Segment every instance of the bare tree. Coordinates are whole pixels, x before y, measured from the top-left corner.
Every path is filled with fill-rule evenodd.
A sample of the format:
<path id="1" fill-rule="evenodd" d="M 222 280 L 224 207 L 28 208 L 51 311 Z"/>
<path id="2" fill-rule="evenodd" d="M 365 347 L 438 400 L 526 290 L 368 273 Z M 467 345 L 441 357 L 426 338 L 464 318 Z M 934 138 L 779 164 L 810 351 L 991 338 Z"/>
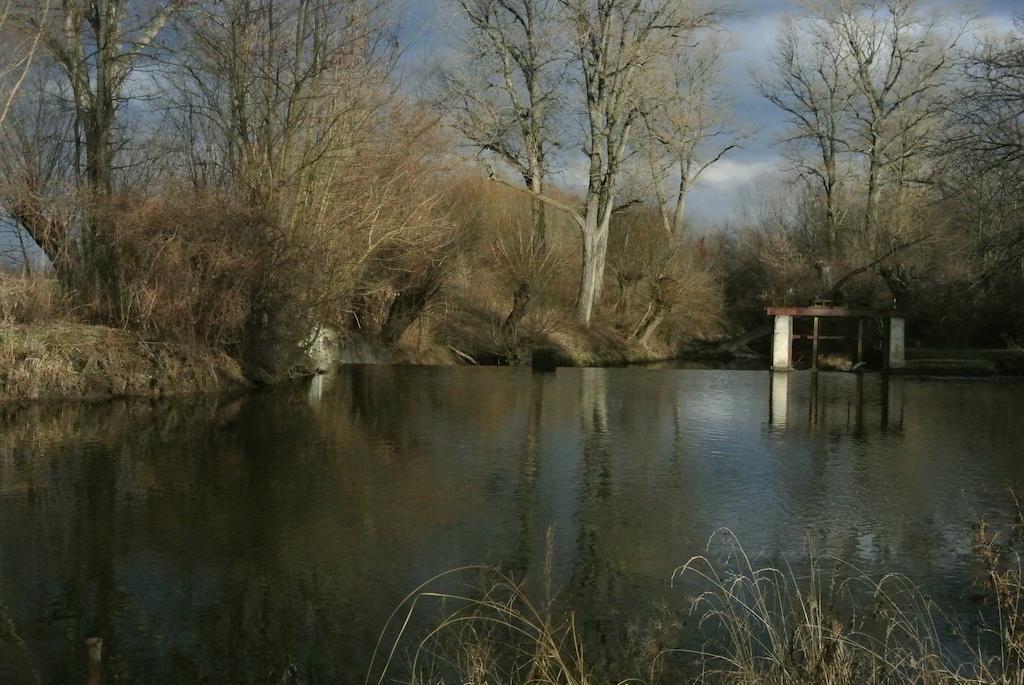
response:
<path id="1" fill-rule="evenodd" d="M 922 166 L 942 119 L 947 83 L 955 61 L 955 49 L 970 22 L 955 24 L 940 12 L 926 11 L 917 0 L 822 0 L 811 5 L 808 15 L 786 21 L 779 35 L 772 76 L 758 80 L 762 94 L 790 116 L 789 142 L 813 148 L 812 162 L 799 157 L 798 168 L 801 176 L 818 180 L 824 200 L 825 228 L 821 257 L 815 264 L 826 291 L 834 298 L 851 278 L 868 270 L 885 271 L 887 258 L 922 242 L 913 231 L 921 226 L 908 219 L 912 186 L 922 181 Z M 841 197 L 856 197 L 864 213 L 858 232 L 850 234 L 839 231 L 846 210 L 840 206 Z M 833 282 L 832 264 L 847 259 L 847 273 Z M 863 159 L 863 173 L 858 184 L 852 183 L 856 160 Z M 891 207 L 884 222 L 879 219 L 883 192 Z"/>
<path id="2" fill-rule="evenodd" d="M 544 251 L 546 240 L 546 213 L 544 203 L 538 198 L 546 192 L 549 149 L 554 143 L 555 125 L 560 95 L 566 84 L 565 62 L 555 33 L 557 26 L 554 0 L 456 0 L 469 29 L 464 45 L 462 63 L 442 73 L 442 86 L 447 107 L 453 111 L 455 128 L 481 154 L 493 156 L 521 177 L 526 188 L 534 197 L 532 204 L 533 244 L 535 249 Z M 503 326 L 507 330 L 513 330 L 525 314 L 532 295 L 530 279 L 519 278 L 514 286 L 514 302 Z"/>
<path id="3" fill-rule="evenodd" d="M 710 40 L 704 45 L 670 56 L 661 69 L 647 81 L 648 91 L 642 107 L 644 125 L 643 138 L 640 143 L 647 159 L 664 229 L 671 238 L 678 239 L 683 234 L 687 194 L 701 175 L 739 145 L 742 137 L 733 125 L 728 101 L 718 87 L 721 68 L 722 49 L 718 41 Z"/>
<path id="4" fill-rule="evenodd" d="M 81 214 L 76 200 L 75 151 L 73 143 L 73 116 L 64 105 L 66 92 L 59 78 L 49 78 L 55 68 L 37 67 L 37 74 L 25 85 L 24 96 L 14 103 L 5 126 L 0 131 L 0 206 L 9 218 L 20 243 L 27 244 L 30 240 L 43 252 L 60 281 L 66 284 L 71 280 L 76 262 L 76 250 L 73 240 Z"/>
<path id="5" fill-rule="evenodd" d="M 703 240 L 696 242 L 687 241 L 685 236 L 663 230 L 661 225 L 664 220 L 654 208 L 635 207 L 616 214 L 610 235 L 609 266 L 619 284 L 618 319 L 627 337 L 647 349 L 652 349 L 657 332 L 668 322 L 705 327 L 711 324 L 720 309 L 719 289 L 707 268 L 700 262 L 703 255 Z"/>
<path id="6" fill-rule="evenodd" d="M 128 80 L 142 55 L 146 52 L 175 15 L 185 7 L 187 0 L 170 0 L 142 19 L 137 16 L 147 4 L 139 0 L 65 0 L 60 13 L 54 18 L 29 16 L 27 21 L 43 30 L 43 42 L 50 56 L 60 67 L 71 89 L 76 117 L 76 134 L 79 130 L 83 138 L 85 158 L 84 173 L 88 188 L 94 194 L 108 194 L 112 188 L 114 155 L 118 146 L 113 138 L 118 111 L 124 104 Z"/>
<path id="7" fill-rule="evenodd" d="M 663 60 L 685 48 L 694 31 L 712 24 L 719 16 L 714 10 L 702 10 L 679 0 L 560 0 L 571 32 L 574 62 L 583 90 L 585 113 L 583 127 L 583 150 L 586 158 L 587 184 L 582 211 L 572 214 L 582 236 L 582 272 L 575 314 L 577 323 L 589 325 L 595 306 L 600 300 L 604 276 L 610 221 L 615 208 L 623 169 L 634 128 L 640 116 L 644 81 Z"/>
<path id="8" fill-rule="evenodd" d="M 261 270 L 250 323 L 250 337 L 263 340 L 255 349 L 293 351 L 312 329 L 349 323 L 358 331 L 369 332 L 371 322 L 385 344 L 394 344 L 434 298 L 448 276 L 454 240 L 440 205 L 444 176 L 435 164 L 437 118 L 424 116 L 400 97 L 391 78 L 398 54 L 385 2 L 338 3 L 328 0 L 231 0 L 190 16 L 182 25 L 189 46 L 168 77 L 177 89 L 169 106 L 180 143 L 182 175 L 196 188 L 258 208 L 268 219 L 257 234 L 238 238 L 259 244 Z"/>
<path id="9" fill-rule="evenodd" d="M 383 85 L 398 55 L 379 4 L 370 1 L 343 7 L 325 0 L 230 0 L 187 17 L 183 31 L 189 49 L 180 51 L 170 78 L 177 88 L 170 106 L 190 162 L 189 175 L 218 183 L 224 191 L 243 194 L 251 203 L 269 210 L 283 223 L 291 223 L 308 200 L 304 194 L 327 180 L 340 162 L 351 157 L 364 135 L 370 135 L 371 120 L 394 93 L 393 86 Z"/>
<path id="10" fill-rule="evenodd" d="M 942 148 L 936 159 L 940 164 L 938 179 L 956 218 L 955 223 L 967 242 L 967 250 L 974 273 L 972 287 L 997 282 L 1002 274 L 1011 272 L 1024 253 L 1024 222 L 1021 218 L 1021 208 L 1024 203 L 1024 19 L 1023 15 L 1016 20 L 1014 33 L 985 41 L 965 56 L 960 83 L 952 99 Z"/>
<path id="11" fill-rule="evenodd" d="M 834 8 L 828 7 L 823 15 L 834 36 L 843 43 L 843 69 L 855 86 L 857 95 L 852 113 L 856 122 L 857 147 L 866 159 L 866 187 L 863 224 L 866 243 L 875 250 L 889 248 L 889 237 L 879 235 L 879 202 L 887 174 L 925 151 L 924 142 L 934 137 L 931 132 L 940 124 L 944 87 L 955 61 L 955 50 L 968 26 L 967 21 L 951 30 L 943 13 L 921 7 L 919 0 L 838 0 Z"/>
<path id="12" fill-rule="evenodd" d="M 11 20 L 17 9 L 15 0 L 4 0 L 0 5 L 0 38 L 5 44 L 0 56 L 0 136 L 5 134 L 4 126 L 31 71 L 42 37 L 42 30 L 27 30 L 16 21 Z M 5 221 L 6 226 L 17 244 L 17 259 L 27 274 L 31 269 L 31 257 L 29 253 L 29 241 L 23 231 L 16 225 Z M 40 16 L 45 20 L 51 11 L 52 0 L 43 0 L 40 9 Z"/>
<path id="13" fill-rule="evenodd" d="M 786 19 L 780 30 L 771 63 L 774 73 L 766 77 L 758 77 L 757 84 L 763 96 L 788 115 L 790 128 L 785 140 L 799 147 L 810 145 L 813 149 L 811 159 L 799 158 L 797 163 L 801 176 L 814 179 L 824 195 L 825 227 L 825 253 L 827 258 L 835 258 L 839 243 L 838 227 L 840 220 L 839 193 L 841 179 L 840 158 L 848 148 L 845 138 L 853 91 L 845 66 L 845 50 L 824 20 L 818 17 L 801 20 Z"/>
<path id="14" fill-rule="evenodd" d="M 32 131 L 41 132 L 48 124 L 34 115 L 22 116 L 17 130 L 4 143 L 19 153 L 5 164 L 5 209 L 43 251 L 62 280 L 68 283 L 97 234 L 95 220 L 82 213 L 86 226 L 81 226 L 67 207 L 47 206 L 45 190 L 56 177 L 66 178 L 68 169 L 56 169 L 54 163 L 70 164 L 71 175 L 82 191 L 79 204 L 94 207 L 112 192 L 115 155 L 120 144 L 115 139 L 116 116 L 128 97 L 128 80 L 135 67 L 173 17 L 185 4 L 183 0 L 174 0 L 149 12 L 151 4 L 142 0 L 64 0 L 59 8 L 34 2 L 20 2 L 10 15 L 20 31 L 38 35 L 38 45 L 49 59 L 37 78 L 58 80 L 58 87 L 37 89 L 38 97 L 56 98 L 66 93 L 71 101 L 74 153 L 70 160 L 58 149 L 65 139 L 26 138 Z M 84 154 L 84 173 L 79 173 Z"/>
<path id="15" fill-rule="evenodd" d="M 3 0 L 0 4 L 0 36 L 5 42 L 3 54 L 0 54 L 0 112 L 0 128 L 4 124 L 15 100 L 30 71 L 43 35 L 42 31 L 37 28 L 33 30 L 29 27 L 19 26 L 17 21 L 12 21 L 12 16 L 17 14 L 16 0 Z M 42 0 L 38 13 L 41 22 L 47 21 L 51 12 L 53 0 Z"/>
<path id="16" fill-rule="evenodd" d="M 954 125 L 953 134 L 947 139 L 958 148 L 987 158 L 991 167 L 1009 166 L 1024 163 L 1024 52 L 1024 14 L 1015 21 L 1016 31 L 1001 38 L 989 41 L 967 56 L 964 62 L 964 81 L 956 96 L 956 102 L 951 120 Z"/>

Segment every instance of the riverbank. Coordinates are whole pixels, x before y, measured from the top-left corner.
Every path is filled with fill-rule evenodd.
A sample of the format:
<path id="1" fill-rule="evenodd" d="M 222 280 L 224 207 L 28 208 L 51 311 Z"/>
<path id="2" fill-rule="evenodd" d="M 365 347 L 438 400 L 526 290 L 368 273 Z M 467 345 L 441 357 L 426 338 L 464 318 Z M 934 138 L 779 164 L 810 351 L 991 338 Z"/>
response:
<path id="1" fill-rule="evenodd" d="M 63 322 L 0 326 L 0 400 L 99 399 L 118 397 L 221 392 L 243 388 L 248 384 L 240 365 L 227 355 L 195 346 L 145 341 L 135 333 L 99 326 Z"/>
<path id="2" fill-rule="evenodd" d="M 1003 375 L 1024 376 L 1024 349 L 992 349 L 970 350 L 917 348 L 907 350 L 907 364 L 902 373 L 941 376 L 947 375 L 962 376 L 986 376 Z"/>
<path id="3" fill-rule="evenodd" d="M 670 346 L 658 341 L 645 346 L 630 338 L 612 326 L 598 325 L 587 328 L 564 322 L 526 340 L 511 342 L 485 332 L 495 328 L 492 322 L 482 320 L 478 322 L 467 321 L 448 326 L 443 330 L 410 331 L 392 351 L 381 349 L 368 340 L 354 339 L 342 343 L 341 360 L 345 363 L 371 361 L 429 366 L 488 365 L 530 366 L 538 356 L 543 356 L 556 366 L 577 367 L 596 367 L 657 362 L 677 358 L 680 354 Z"/>
<path id="4" fill-rule="evenodd" d="M 238 361 L 223 353 L 197 346 L 143 340 L 133 332 L 80 323 L 52 321 L 0 326 L 0 401 L 87 400 L 226 392 L 246 388 L 252 383 Z M 483 328 L 464 321 L 444 328 L 416 327 L 393 348 L 388 349 L 369 338 L 350 336 L 332 339 L 334 364 L 403 364 L 424 366 L 505 365 L 555 367 L 598 367 L 656 363 L 687 358 L 708 359 L 707 355 L 658 344 L 642 346 L 612 327 L 587 328 L 564 324 L 535 339 L 522 342 L 515 348 L 504 347 L 480 332 Z M 914 375 L 1024 375 L 1024 350 L 908 350 L 908 366 L 902 373 Z M 306 370 L 311 373 L 322 365 L 311 363 Z M 715 356 L 723 366 L 728 361 Z"/>
<path id="5" fill-rule="evenodd" d="M 245 388 L 251 384 L 239 362 L 226 354 L 198 346 L 144 340 L 133 332 L 72 322 L 39 322 L 0 326 L 0 401 L 86 400 L 225 392 Z M 351 337 L 337 342 L 336 362 L 442 366 L 473 365 L 530 365 L 533 352 L 527 348 L 515 353 L 485 343 L 472 333 L 472 328 L 464 328 L 440 337 L 427 332 L 407 337 L 394 349 L 386 349 L 371 340 Z M 673 356 L 667 346 L 641 347 L 612 331 L 568 327 L 553 333 L 542 341 L 544 353 L 552 355 L 559 366 L 611 366 L 662 361 Z"/>

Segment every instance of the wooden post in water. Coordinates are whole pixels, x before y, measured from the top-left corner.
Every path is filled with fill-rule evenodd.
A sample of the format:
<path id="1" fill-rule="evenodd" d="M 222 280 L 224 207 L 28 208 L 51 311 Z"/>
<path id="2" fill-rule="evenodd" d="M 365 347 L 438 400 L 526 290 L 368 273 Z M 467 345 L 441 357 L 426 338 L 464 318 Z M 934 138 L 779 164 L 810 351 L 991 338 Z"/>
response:
<path id="1" fill-rule="evenodd" d="M 101 685 L 102 638 L 96 637 L 92 637 L 85 640 L 85 644 L 87 651 L 88 665 L 86 685 Z"/>
<path id="2" fill-rule="evenodd" d="M 818 316 L 813 316 L 813 323 L 812 346 L 812 370 L 817 370 L 819 339 L 819 332 L 820 320 Z"/>
<path id="3" fill-rule="evenodd" d="M 858 317 L 857 322 L 857 342 L 856 359 L 855 364 L 858 364 L 863 361 L 864 326 L 864 320 L 862 317 Z"/>

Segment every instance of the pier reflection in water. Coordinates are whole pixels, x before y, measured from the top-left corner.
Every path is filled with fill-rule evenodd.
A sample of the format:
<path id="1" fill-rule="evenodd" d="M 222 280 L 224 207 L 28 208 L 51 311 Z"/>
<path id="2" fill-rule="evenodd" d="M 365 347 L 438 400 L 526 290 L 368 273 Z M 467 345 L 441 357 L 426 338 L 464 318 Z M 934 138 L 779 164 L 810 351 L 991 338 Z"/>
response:
<path id="1" fill-rule="evenodd" d="M 845 430 L 853 435 L 862 435 L 868 431 L 899 431 L 903 430 L 905 376 L 820 373 L 814 371 L 802 372 L 771 371 L 768 414 L 770 427 L 774 429 L 794 429 L 800 427 Z"/>

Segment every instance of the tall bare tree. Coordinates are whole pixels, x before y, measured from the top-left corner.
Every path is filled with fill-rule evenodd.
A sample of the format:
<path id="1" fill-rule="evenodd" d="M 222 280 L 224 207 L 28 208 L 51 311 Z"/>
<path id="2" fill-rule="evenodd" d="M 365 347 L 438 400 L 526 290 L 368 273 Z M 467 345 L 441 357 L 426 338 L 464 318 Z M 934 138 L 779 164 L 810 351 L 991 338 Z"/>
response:
<path id="1" fill-rule="evenodd" d="M 923 155 L 925 142 L 933 138 L 932 132 L 941 122 L 944 88 L 955 61 L 955 50 L 968 26 L 966 22 L 950 29 L 947 17 L 931 8 L 924 8 L 918 0 L 838 0 L 834 8 L 827 8 L 823 15 L 834 36 L 842 42 L 843 68 L 857 90 L 852 113 L 856 123 L 857 148 L 865 157 L 866 183 L 863 226 L 866 242 L 875 249 L 888 248 L 892 236 L 879 235 L 879 206 L 886 175 L 915 157 Z"/>
<path id="2" fill-rule="evenodd" d="M 140 0 L 64 0 L 59 15 L 52 19 L 29 17 L 30 23 L 39 25 L 44 32 L 43 41 L 50 56 L 60 67 L 71 89 L 77 126 L 83 137 L 85 159 L 84 174 L 90 193 L 107 194 L 112 188 L 116 142 L 113 137 L 118 112 L 124 105 L 128 80 L 141 58 L 176 14 L 187 5 L 187 0 L 170 0 L 150 11 L 151 4 Z M 148 10 L 148 16 L 138 16 Z"/>
<path id="3" fill-rule="evenodd" d="M 561 94 L 567 82 L 564 56 L 558 42 L 555 0 L 455 0 L 469 28 L 464 46 L 462 63 L 442 73 L 442 85 L 447 106 L 453 111 L 455 125 L 461 135 L 482 154 L 493 156 L 521 177 L 526 189 L 534 196 L 531 209 L 533 229 L 531 250 L 543 253 L 546 241 L 546 213 L 544 204 L 539 198 L 547 191 L 546 180 L 549 169 L 549 151 L 555 141 L 555 130 Z M 531 278 L 519 278 L 515 284 L 513 306 L 504 323 L 505 329 L 514 329 L 524 315 L 532 294 Z"/>
<path id="4" fill-rule="evenodd" d="M 690 3 L 677 0 L 559 0 L 570 28 L 574 62 L 582 86 L 585 112 L 583 124 L 583 151 L 586 158 L 587 182 L 582 211 L 573 214 L 582 236 L 582 272 L 575 313 L 577 323 L 589 325 L 595 306 L 600 300 L 604 277 L 610 223 L 620 188 L 621 176 L 635 126 L 640 116 L 644 81 L 668 57 L 685 49 L 694 31 L 712 24 L 719 15 L 713 10 L 701 9 Z"/>
<path id="5" fill-rule="evenodd" d="M 185 6 L 185 0 L 174 0 L 158 6 L 143 0 L 64 0 L 59 7 L 33 2 L 21 2 L 11 13 L 20 30 L 39 34 L 39 44 L 48 59 L 48 68 L 41 70 L 38 78 L 57 78 L 58 88 L 38 89 L 41 97 L 55 97 L 58 91 L 69 93 L 73 115 L 74 153 L 71 166 L 86 206 L 94 206 L 109 195 L 113 186 L 116 154 L 120 143 L 115 139 L 117 116 L 130 95 L 128 85 L 130 75 L 175 14 Z M 53 177 L 54 168 L 46 170 L 47 178 L 38 176 L 39 168 L 22 167 L 19 179 L 7 174 L 5 189 L 7 211 L 43 251 L 63 281 L 68 279 L 88 252 L 96 233 L 95 220 L 87 218 L 84 227 L 66 219 L 72 214 L 46 206 L 39 191 L 44 181 Z M 25 151 L 30 143 L 42 150 L 52 150 L 55 142 L 47 139 L 25 140 L 26 134 L 41 127 L 25 127 L 25 119 L 14 141 L 7 141 Z M 40 158 L 37 150 L 23 159 Z M 51 162 L 63 156 L 47 157 Z M 14 167 L 7 163 L 7 173 Z"/>
<path id="6" fill-rule="evenodd" d="M 670 56 L 661 69 L 648 80 L 648 90 L 642 106 L 644 128 L 640 145 L 643 149 L 650 169 L 663 226 L 672 244 L 677 243 L 684 230 L 687 197 L 692 187 L 706 171 L 720 161 L 740 144 L 742 137 L 733 124 L 729 104 L 718 85 L 721 74 L 722 47 L 717 40 L 709 39 L 705 44 Z"/>
<path id="7" fill-rule="evenodd" d="M 822 192 L 825 217 L 825 258 L 835 257 L 839 244 L 841 157 L 849 149 L 845 140 L 853 90 L 845 65 L 846 50 L 820 16 L 798 20 L 789 17 L 782 25 L 771 61 L 773 72 L 770 76 L 758 78 L 758 86 L 763 96 L 789 116 L 789 130 L 784 139 L 798 148 L 797 165 L 803 177 L 813 179 Z M 805 145 L 811 146 L 813 151 L 809 160 L 798 150 Z"/>
<path id="8" fill-rule="evenodd" d="M 1015 21 L 1015 31 L 985 41 L 965 56 L 961 78 L 946 119 L 947 127 L 943 145 L 936 161 L 941 163 L 939 179 L 956 216 L 959 230 L 967 239 L 974 275 L 972 286 L 991 284 L 998 288 L 1001 276 L 1013 272 L 1024 254 L 1024 221 L 1021 217 L 1024 204 L 1024 14 Z"/>

